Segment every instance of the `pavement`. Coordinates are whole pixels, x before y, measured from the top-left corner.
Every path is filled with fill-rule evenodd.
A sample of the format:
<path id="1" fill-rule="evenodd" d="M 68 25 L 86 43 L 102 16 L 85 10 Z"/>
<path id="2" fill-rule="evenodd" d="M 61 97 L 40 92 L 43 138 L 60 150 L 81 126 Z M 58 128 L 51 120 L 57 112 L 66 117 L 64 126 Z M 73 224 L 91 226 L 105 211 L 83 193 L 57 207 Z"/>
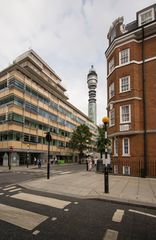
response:
<path id="1" fill-rule="evenodd" d="M 58 194 L 68 196 L 91 199 L 92 198 L 96 199 L 100 199 L 118 202 L 139 205 L 147 207 L 152 207 L 156 208 L 156 178 L 144 178 L 127 176 L 123 176 L 113 175 L 109 174 L 109 193 L 104 193 L 104 175 L 97 173 L 94 171 L 87 171 L 83 170 L 78 172 L 66 171 L 56 175 L 54 174 L 55 170 L 54 169 L 51 173 L 50 179 L 45 178 L 47 177 L 26 181 L 19 184 L 25 188 L 40 191 Z M 34 169 L 34 167 L 29 167 L 27 171 L 44 171 L 47 169 Z M 18 167 L 11 171 L 16 171 L 23 170 L 23 168 Z M 0 167 L 0 172 L 4 171 L 4 168 Z M 24 166 L 24 172 L 26 169 Z"/>

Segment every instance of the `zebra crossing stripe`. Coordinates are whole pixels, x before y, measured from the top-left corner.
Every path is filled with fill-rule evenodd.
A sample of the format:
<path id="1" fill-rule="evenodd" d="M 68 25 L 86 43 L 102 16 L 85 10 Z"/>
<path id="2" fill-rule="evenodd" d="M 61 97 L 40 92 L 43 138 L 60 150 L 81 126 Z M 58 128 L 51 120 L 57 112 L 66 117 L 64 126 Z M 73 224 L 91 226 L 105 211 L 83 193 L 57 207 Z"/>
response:
<path id="1" fill-rule="evenodd" d="M 5 186 L 6 188 L 12 186 L 16 184 L 13 183 Z"/>
<path id="2" fill-rule="evenodd" d="M 16 188 L 9 191 L 9 192 L 13 193 L 12 192 L 23 190 L 20 188 Z"/>
<path id="3" fill-rule="evenodd" d="M 15 186 L 10 186 L 12 187 L 7 187 L 2 190 L 7 191 L 12 189 L 15 189 L 17 187 Z"/>
<path id="4" fill-rule="evenodd" d="M 0 204 L 0 220 L 2 220 L 17 226 L 23 228 L 27 230 L 32 230 L 37 226 L 47 219 L 49 217 L 42 215 L 36 213 L 21 209 L 15 207 L 7 206 L 9 205 Z"/>
<path id="5" fill-rule="evenodd" d="M 66 201 L 53 198 L 52 198 L 41 196 L 25 193 L 18 193 L 16 194 L 11 196 L 11 198 L 19 199 L 22 200 L 31 202 L 40 204 L 45 205 L 52 207 L 59 208 L 57 209 L 62 209 L 64 208 L 71 203 L 70 201 Z"/>

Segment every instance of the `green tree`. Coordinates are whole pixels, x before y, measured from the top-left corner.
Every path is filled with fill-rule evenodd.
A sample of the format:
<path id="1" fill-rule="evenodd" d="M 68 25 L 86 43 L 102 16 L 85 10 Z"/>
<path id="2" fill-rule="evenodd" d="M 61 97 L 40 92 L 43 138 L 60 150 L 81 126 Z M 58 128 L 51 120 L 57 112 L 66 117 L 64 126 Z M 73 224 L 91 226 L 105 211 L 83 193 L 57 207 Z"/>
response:
<path id="1" fill-rule="evenodd" d="M 84 124 L 82 124 L 78 126 L 73 132 L 71 138 L 69 142 L 69 146 L 74 150 L 78 150 L 79 152 L 79 163 L 81 163 L 83 155 L 84 155 L 83 152 L 85 150 L 88 148 L 88 144 L 92 143 L 91 142 L 92 133 L 90 132 L 89 127 Z"/>
<path id="2" fill-rule="evenodd" d="M 104 125 L 98 127 L 98 131 L 97 146 L 97 151 L 100 152 L 101 157 L 102 159 L 102 155 L 105 151 L 105 146 L 106 144 L 111 145 L 111 142 L 109 138 L 105 139 L 105 129 Z"/>

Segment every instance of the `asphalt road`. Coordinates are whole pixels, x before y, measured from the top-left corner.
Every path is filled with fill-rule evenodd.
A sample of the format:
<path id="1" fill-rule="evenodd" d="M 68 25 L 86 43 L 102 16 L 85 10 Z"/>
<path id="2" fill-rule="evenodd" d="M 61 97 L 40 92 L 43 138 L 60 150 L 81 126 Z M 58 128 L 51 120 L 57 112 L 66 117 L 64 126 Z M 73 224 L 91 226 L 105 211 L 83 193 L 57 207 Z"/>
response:
<path id="1" fill-rule="evenodd" d="M 46 166 L 42 166 L 39 170 L 37 166 L 33 166 L 33 168 L 27 168 L 25 165 L 17 170 L 16 168 L 12 167 L 10 171 L 7 169 L 6 169 L 2 172 L 0 172 L 0 185 L 5 184 L 5 185 L 8 184 L 17 183 L 28 180 L 33 179 L 45 177 L 46 179 L 47 175 L 47 168 Z M 85 164 L 79 164 L 81 165 L 74 164 L 70 164 L 72 165 L 51 165 L 50 170 L 50 175 L 51 177 L 59 174 L 62 172 L 68 172 L 66 171 L 77 172 L 82 170 L 86 168 Z"/>
<path id="2" fill-rule="evenodd" d="M 136 207 L 132 205 L 120 204 L 102 200 L 84 199 L 75 198 L 30 190 L 19 187 L 17 182 L 37 177 L 46 174 L 45 170 L 36 173 L 34 169 L 33 171 L 24 171 L 15 174 L 14 172 L 4 173 L 0 173 L 0 240 L 25 240 L 29 239 L 48 240 L 131 240 L 155 240 L 156 232 L 156 209 L 148 208 Z M 78 171 L 83 166 L 77 168 L 73 167 L 73 171 Z M 55 170 L 54 174 L 59 174 L 60 168 Z M 70 168 L 65 167 L 61 169 L 67 172 Z"/>

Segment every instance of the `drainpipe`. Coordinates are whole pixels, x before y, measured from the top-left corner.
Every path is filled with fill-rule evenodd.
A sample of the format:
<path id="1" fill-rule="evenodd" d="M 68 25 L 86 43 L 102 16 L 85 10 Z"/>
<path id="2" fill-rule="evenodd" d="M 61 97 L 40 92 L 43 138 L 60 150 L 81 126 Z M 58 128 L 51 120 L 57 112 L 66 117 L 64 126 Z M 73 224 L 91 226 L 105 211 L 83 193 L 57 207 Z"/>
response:
<path id="1" fill-rule="evenodd" d="M 144 171 L 141 175 L 141 177 L 146 177 L 147 175 L 147 130 L 146 126 L 147 120 L 146 114 L 147 116 L 146 105 L 146 86 L 145 69 L 145 61 L 144 44 L 144 27 L 142 27 L 142 75 L 143 91 L 143 120 L 144 136 Z"/>

